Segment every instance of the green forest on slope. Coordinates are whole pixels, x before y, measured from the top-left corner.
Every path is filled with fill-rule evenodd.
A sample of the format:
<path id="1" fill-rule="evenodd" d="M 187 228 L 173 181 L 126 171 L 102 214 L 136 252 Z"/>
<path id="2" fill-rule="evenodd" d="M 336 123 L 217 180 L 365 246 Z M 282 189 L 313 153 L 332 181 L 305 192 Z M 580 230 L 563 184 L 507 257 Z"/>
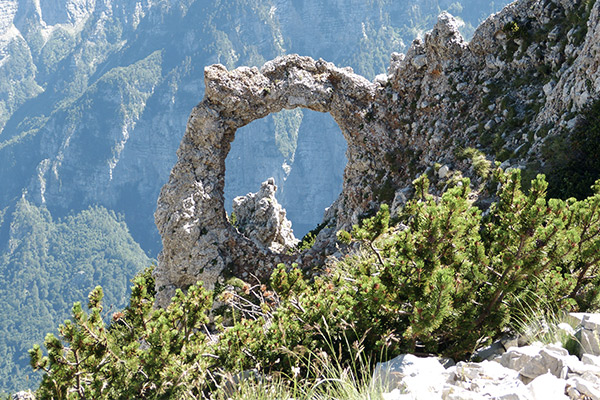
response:
<path id="1" fill-rule="evenodd" d="M 0 356 L 3 360 L 0 372 L 0 381 L 6 387 L 28 387 L 40 378 L 27 366 L 26 350 L 48 332 L 48 327 L 55 326 L 64 321 L 72 303 L 86 297 L 90 290 L 99 284 L 106 288 L 106 308 L 117 310 L 125 306 L 129 288 L 128 280 L 152 262 L 132 238 L 123 220 L 112 212 L 100 207 L 92 207 L 79 213 L 54 221 L 48 211 L 21 198 L 13 211 L 9 229 L 8 248 L 0 257 L 0 303 L 2 307 L 2 317 L 0 321 Z"/>

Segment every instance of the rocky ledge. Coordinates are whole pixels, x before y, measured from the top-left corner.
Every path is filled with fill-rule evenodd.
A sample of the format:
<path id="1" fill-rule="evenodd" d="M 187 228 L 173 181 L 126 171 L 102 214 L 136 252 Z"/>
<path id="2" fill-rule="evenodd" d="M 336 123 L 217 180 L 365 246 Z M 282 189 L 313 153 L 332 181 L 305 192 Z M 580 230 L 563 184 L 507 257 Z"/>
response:
<path id="1" fill-rule="evenodd" d="M 384 400 L 423 399 L 466 400 L 500 399 L 507 400 L 559 400 L 563 399 L 600 400 L 600 314 L 572 314 L 572 319 L 579 319 L 579 326 L 575 332 L 568 323 L 558 324 L 564 331 L 564 337 L 571 338 L 580 356 L 571 355 L 560 343 L 544 345 L 538 342 L 519 347 L 519 340 L 515 338 L 502 340 L 476 353 L 474 357 L 485 358 L 482 362 L 460 362 L 456 364 L 451 360 L 431 357 L 422 359 L 412 355 L 402 355 L 386 363 L 378 364 L 373 377 L 387 386 L 389 391 L 383 395 Z"/>

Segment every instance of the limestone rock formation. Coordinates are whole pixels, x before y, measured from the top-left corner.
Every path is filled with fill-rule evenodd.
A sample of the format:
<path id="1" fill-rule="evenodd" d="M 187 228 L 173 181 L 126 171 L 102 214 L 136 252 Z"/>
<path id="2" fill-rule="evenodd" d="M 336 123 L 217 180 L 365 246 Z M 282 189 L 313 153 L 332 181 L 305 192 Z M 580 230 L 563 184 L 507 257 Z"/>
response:
<path id="1" fill-rule="evenodd" d="M 253 241 L 258 245 L 266 247 L 271 251 L 281 253 L 293 248 L 298 242 L 293 233 L 292 228 L 292 224 L 286 217 L 286 211 L 277 201 L 275 197 L 277 186 L 275 186 L 274 179 L 270 179 L 262 183 L 259 192 L 237 197 L 233 201 L 233 211 L 236 219 L 234 225 L 242 234 Z"/>
<path id="2" fill-rule="evenodd" d="M 335 231 L 349 228 L 384 202 L 401 204 L 414 178 L 438 165 L 444 166 L 433 189 L 442 191 L 445 181 L 459 174 L 470 177 L 477 183 L 479 173 L 471 160 L 462 160 L 458 155 L 460 148 L 473 147 L 483 150 L 490 160 L 502 160 L 503 166 L 524 168 L 539 159 L 539 148 L 547 138 L 559 134 L 572 124 L 573 116 L 599 94 L 598 50 L 600 39 L 599 2 L 588 9 L 588 2 L 559 0 L 519 0 L 483 22 L 468 44 L 459 33 L 457 21 L 447 13 L 442 14 L 433 30 L 422 39 L 415 40 L 406 54 L 392 54 L 388 74 L 379 76 L 371 82 L 347 68 L 339 68 L 328 62 L 295 55 L 284 56 L 268 62 L 261 69 L 242 67 L 229 71 L 221 64 L 205 68 L 205 98 L 192 112 L 168 183 L 162 188 L 155 217 L 164 244 L 156 274 L 158 305 L 166 305 L 176 288 L 185 288 L 201 279 L 209 289 L 225 276 L 231 274 L 244 278 L 251 274 L 265 278 L 276 264 L 296 262 L 308 266 L 335 252 Z M 288 255 L 241 234 L 227 222 L 223 204 L 225 161 L 237 129 L 277 111 L 298 107 L 329 113 L 339 126 L 348 146 L 342 193 L 327 211 L 314 247 L 303 254 Z"/>
<path id="3" fill-rule="evenodd" d="M 262 69 L 244 67 L 231 71 L 218 64 L 205 69 L 206 87 L 205 98 L 192 112 L 178 155 L 178 161 L 160 195 L 156 215 L 157 225 L 162 236 L 164 249 L 160 256 L 156 275 L 158 292 L 157 303 L 161 305 L 167 304 L 175 288 L 188 286 L 201 279 L 210 289 L 225 272 L 244 277 L 250 273 L 264 278 L 276 263 L 296 261 L 297 257 L 271 251 L 237 232 L 226 219 L 223 198 L 225 160 L 237 128 L 284 108 L 306 107 L 319 112 L 329 112 L 339 125 L 348 143 L 346 177 L 358 182 L 347 187 L 344 194 L 352 210 L 368 209 L 369 198 L 355 192 L 365 182 L 374 179 L 375 164 L 383 155 L 377 153 L 378 146 L 370 141 L 369 131 L 359 129 L 367 109 L 373 102 L 377 86 L 347 69 L 340 69 L 330 63 L 294 55 L 278 58 L 266 64 Z M 341 215 L 338 224 L 357 222 L 359 212 L 355 216 Z"/>
<path id="4" fill-rule="evenodd" d="M 378 363 L 373 374 L 375 380 L 381 382 L 388 391 L 383 397 L 389 400 L 404 399 L 507 399 L 530 400 L 563 399 L 600 399 L 600 350 L 590 349 L 580 342 L 581 359 L 569 353 L 560 343 L 546 344 L 535 342 L 518 348 L 516 339 L 512 345 L 505 344 L 498 347 L 496 351 L 483 358 L 483 362 L 459 362 L 455 365 L 452 360 L 433 357 L 421 358 L 408 354 L 399 356 L 385 363 Z M 580 320 L 578 329 L 588 329 L 587 320 L 598 320 L 599 314 L 571 314 L 573 318 Z M 597 325 L 591 332 L 599 333 L 600 329 Z M 484 353 L 478 352 L 476 356 Z"/>

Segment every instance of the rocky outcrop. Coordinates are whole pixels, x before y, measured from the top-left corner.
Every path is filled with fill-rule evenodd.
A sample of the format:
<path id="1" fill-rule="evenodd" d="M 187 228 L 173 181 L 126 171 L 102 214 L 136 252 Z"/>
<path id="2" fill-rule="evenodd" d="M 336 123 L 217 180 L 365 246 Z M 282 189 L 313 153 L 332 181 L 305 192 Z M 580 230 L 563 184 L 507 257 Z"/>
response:
<path id="1" fill-rule="evenodd" d="M 370 140 L 369 129 L 359 129 L 374 98 L 378 84 L 372 83 L 346 69 L 340 69 L 329 63 L 294 55 L 279 58 L 266 64 L 260 72 L 257 68 L 240 68 L 230 72 L 218 64 L 205 69 L 206 87 L 205 99 L 192 112 L 178 155 L 178 161 L 160 195 L 155 219 L 163 240 L 163 248 L 156 274 L 158 293 L 157 304 L 167 304 L 176 287 L 186 287 L 201 279 L 211 289 L 223 274 L 230 273 L 243 277 L 252 274 L 264 278 L 276 263 L 298 261 L 297 257 L 275 252 L 248 239 L 231 226 L 225 216 L 223 194 L 226 158 L 237 129 L 255 120 L 286 108 L 304 107 L 321 112 L 329 112 L 337 122 L 348 143 L 346 177 L 357 184 L 346 185 L 342 195 L 352 210 L 368 209 L 369 198 L 357 192 L 362 185 L 358 183 L 374 179 L 375 164 L 382 154 L 377 154 L 378 144 Z M 338 224 L 350 224 L 357 221 L 357 215 L 340 215 Z M 336 215 L 333 209 L 331 219 Z"/>
<path id="2" fill-rule="evenodd" d="M 334 235 L 337 230 L 349 228 L 384 202 L 397 203 L 408 194 L 411 181 L 437 164 L 444 167 L 432 189 L 442 191 L 445 181 L 459 174 L 479 181 L 478 172 L 470 162 L 457 156 L 460 148 L 477 147 L 487 152 L 490 159 L 500 159 L 504 166 L 523 167 L 539 157 L 538 150 L 545 138 L 559 133 L 571 115 L 597 96 L 600 81 L 595 53 L 600 33 L 598 15 L 600 3 L 596 3 L 589 13 L 587 2 L 520 0 L 484 22 L 477 30 L 471 42 L 467 43 L 458 31 L 458 23 L 449 13 L 442 14 L 433 30 L 413 43 L 407 54 L 393 54 L 387 75 L 378 76 L 371 82 L 345 69 L 324 61 L 293 55 L 281 57 L 267 63 L 260 69 L 243 67 L 230 71 L 218 64 L 205 68 L 205 98 L 192 112 L 178 154 L 178 161 L 161 193 L 156 214 L 156 221 L 164 246 L 156 273 L 158 304 L 165 305 L 176 287 L 186 287 L 201 279 L 210 288 L 227 273 L 242 277 L 252 274 L 264 278 L 278 262 L 297 262 L 306 266 L 336 252 Z M 337 123 L 348 145 L 342 192 L 326 213 L 314 248 L 303 254 L 284 254 L 247 238 L 227 222 L 223 205 L 224 163 L 237 129 L 255 120 L 276 112 L 298 107 L 329 113 Z M 572 22 L 574 13 L 591 16 L 586 24 Z M 569 82 L 569 92 L 561 82 Z"/>
<path id="3" fill-rule="evenodd" d="M 232 217 L 235 216 L 235 220 L 230 222 L 245 236 L 253 241 L 259 246 L 267 247 L 270 251 L 281 253 L 294 248 L 298 241 L 294 236 L 292 229 L 292 224 L 286 217 L 286 212 L 278 202 L 275 196 L 276 188 L 273 177 L 262 183 L 262 184 L 259 192 L 237 197 L 233 201 L 233 212 Z"/>
<path id="4" fill-rule="evenodd" d="M 17 0 L 2 0 L 0 3 L 0 38 L 7 34 L 12 24 L 13 20 L 18 8 Z"/>
<path id="5" fill-rule="evenodd" d="M 581 357 L 570 354 L 560 343 L 544 344 L 537 342 L 519 347 L 516 339 L 509 345 L 507 341 L 494 352 L 488 354 L 482 362 L 460 362 L 455 365 L 452 360 L 432 357 L 420 358 L 413 355 L 402 355 L 386 363 L 379 363 L 374 372 L 373 378 L 389 392 L 383 395 L 386 400 L 407 399 L 505 399 L 528 400 L 565 399 L 600 399 L 600 353 L 597 348 L 590 350 L 585 344 L 578 342 L 575 335 L 571 334 L 570 338 L 580 345 Z M 572 319 L 580 321 L 577 331 L 584 330 L 600 334 L 600 325 L 591 330 L 587 320 L 598 320 L 599 314 L 572 314 Z M 573 330 L 570 325 L 563 323 L 568 329 Z"/>

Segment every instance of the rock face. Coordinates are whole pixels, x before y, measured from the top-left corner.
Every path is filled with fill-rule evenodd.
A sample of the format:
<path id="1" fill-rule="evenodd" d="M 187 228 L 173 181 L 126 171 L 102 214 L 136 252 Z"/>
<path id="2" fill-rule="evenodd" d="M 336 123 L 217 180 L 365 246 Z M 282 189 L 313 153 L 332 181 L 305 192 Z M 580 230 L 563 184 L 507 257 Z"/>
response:
<path id="1" fill-rule="evenodd" d="M 522 166 L 539 157 L 537 151 L 546 137 L 558 134 L 577 111 L 587 103 L 580 98 L 585 92 L 588 103 L 599 94 L 600 78 L 597 69 L 597 44 L 600 40 L 599 2 L 587 11 L 587 2 L 520 0 L 486 20 L 477 30 L 468 44 L 458 31 L 458 22 L 449 14 L 443 13 L 432 31 L 414 42 L 406 54 L 392 54 L 388 75 L 377 76 L 373 82 L 328 62 L 294 55 L 280 57 L 266 63 L 262 69 L 243 67 L 230 71 L 220 64 L 205 68 L 205 98 L 192 112 L 169 181 L 162 189 L 155 217 L 164 244 L 156 274 L 158 305 L 166 305 L 176 288 L 184 288 L 201 279 L 210 288 L 225 275 L 266 277 L 278 262 L 297 262 L 306 266 L 335 252 L 335 230 L 349 228 L 384 202 L 388 203 L 405 196 L 411 181 L 437 163 L 444 165 L 443 176 L 446 180 L 458 173 L 478 181 L 477 171 L 470 162 L 457 159 L 458 148 L 478 147 L 505 161 L 504 166 Z M 329 113 L 337 123 L 348 145 L 342 192 L 325 215 L 321 231 L 313 248 L 304 254 L 290 255 L 275 251 L 240 234 L 227 222 L 223 202 L 225 161 L 237 129 L 253 121 L 279 111 L 299 107 Z M 575 12 L 590 16 L 587 24 L 573 25 L 570 21 Z M 568 80 L 570 90 L 561 89 Z M 522 29 L 528 32 L 516 35 Z"/>
<path id="2" fill-rule="evenodd" d="M 259 192 L 237 197 L 233 201 L 233 212 L 236 218 L 234 225 L 243 235 L 250 239 L 258 245 L 266 247 L 271 251 L 281 253 L 293 248 L 298 242 L 293 233 L 292 228 L 292 224 L 286 217 L 286 210 L 276 201 L 275 194 L 277 188 L 272 177 L 262 184 Z"/>
<path id="3" fill-rule="evenodd" d="M 291 170 L 284 183 L 282 192 L 278 197 L 285 208 L 288 216 L 294 223 L 293 227 L 296 237 L 300 238 L 313 229 L 321 222 L 325 209 L 331 205 L 339 195 L 342 190 L 343 175 L 347 160 L 345 156 L 347 145 L 345 140 L 333 118 L 328 114 L 305 112 L 299 131 L 297 148 Z"/>

